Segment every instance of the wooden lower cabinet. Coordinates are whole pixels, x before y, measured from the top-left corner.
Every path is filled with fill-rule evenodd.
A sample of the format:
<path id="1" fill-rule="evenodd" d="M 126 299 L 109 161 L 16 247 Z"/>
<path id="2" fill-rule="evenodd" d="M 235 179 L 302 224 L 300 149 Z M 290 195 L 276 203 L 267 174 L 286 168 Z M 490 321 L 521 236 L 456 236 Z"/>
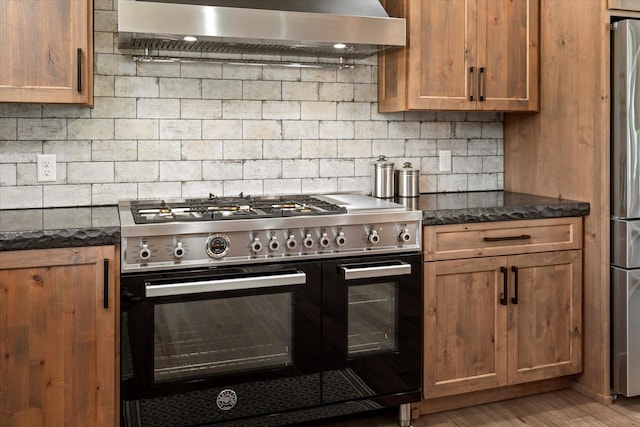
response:
<path id="1" fill-rule="evenodd" d="M 519 255 L 497 256 L 426 262 L 424 278 L 425 312 L 424 399 L 465 393 L 574 374 L 581 371 L 582 313 L 582 250 L 567 250 Z"/>
<path id="2" fill-rule="evenodd" d="M 0 252 L 0 420 L 0 424 L 14 427 L 57 426 L 115 426 L 119 415 L 117 408 L 117 347 L 118 258 L 115 246 L 90 247 Z"/>

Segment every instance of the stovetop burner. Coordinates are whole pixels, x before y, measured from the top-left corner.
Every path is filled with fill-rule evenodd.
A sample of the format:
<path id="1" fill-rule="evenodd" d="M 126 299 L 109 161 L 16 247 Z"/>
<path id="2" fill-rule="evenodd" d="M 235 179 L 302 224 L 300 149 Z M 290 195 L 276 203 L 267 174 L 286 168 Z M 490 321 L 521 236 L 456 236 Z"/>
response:
<path id="1" fill-rule="evenodd" d="M 136 224 L 142 224 L 172 222 L 211 221 L 237 219 L 324 215 L 347 213 L 347 208 L 308 195 L 280 196 L 265 196 L 253 197 L 249 196 L 227 197 L 216 197 L 211 194 L 209 198 L 200 198 L 171 201 L 160 200 L 131 202 L 131 211 Z"/>

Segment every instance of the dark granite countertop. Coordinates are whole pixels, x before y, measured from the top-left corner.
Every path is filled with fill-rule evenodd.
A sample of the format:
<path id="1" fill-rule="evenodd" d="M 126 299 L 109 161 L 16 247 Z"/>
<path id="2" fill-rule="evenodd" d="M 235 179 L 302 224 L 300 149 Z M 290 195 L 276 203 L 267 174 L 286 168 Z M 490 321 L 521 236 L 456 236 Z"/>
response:
<path id="1" fill-rule="evenodd" d="M 4 210 L 0 210 L 0 251 L 28 249 L 38 249 L 120 244 L 120 224 L 117 206 L 112 206 L 55 208 Z"/>
<path id="2" fill-rule="evenodd" d="M 465 223 L 562 217 L 587 216 L 590 211 L 590 203 L 563 199 L 502 191 L 490 191 L 488 192 L 471 192 L 422 194 L 414 204 L 413 208 L 423 210 L 423 225 L 432 225 Z"/>
<path id="3" fill-rule="evenodd" d="M 119 217 L 117 206 L 58 208 L 0 210 L 0 251 L 27 249 L 38 249 L 118 244 L 121 238 Z M 423 211 L 423 225 L 430 225 L 564 217 L 589 215 L 590 203 L 517 193 L 498 191 L 485 192 L 441 193 L 423 194 L 409 202 L 412 207 Z"/>

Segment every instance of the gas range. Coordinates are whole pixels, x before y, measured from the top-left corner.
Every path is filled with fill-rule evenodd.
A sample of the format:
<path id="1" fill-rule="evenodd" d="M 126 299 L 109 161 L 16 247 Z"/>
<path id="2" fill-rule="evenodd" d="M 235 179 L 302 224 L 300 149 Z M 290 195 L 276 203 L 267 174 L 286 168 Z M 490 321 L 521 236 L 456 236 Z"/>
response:
<path id="1" fill-rule="evenodd" d="M 222 197 L 164 200 L 132 200 L 119 202 L 122 237 L 121 272 L 150 271 L 285 261 L 291 260 L 405 252 L 419 252 L 421 247 L 421 212 L 408 210 L 402 205 L 368 196 L 355 194 L 333 194 L 329 195 L 252 196 Z"/>

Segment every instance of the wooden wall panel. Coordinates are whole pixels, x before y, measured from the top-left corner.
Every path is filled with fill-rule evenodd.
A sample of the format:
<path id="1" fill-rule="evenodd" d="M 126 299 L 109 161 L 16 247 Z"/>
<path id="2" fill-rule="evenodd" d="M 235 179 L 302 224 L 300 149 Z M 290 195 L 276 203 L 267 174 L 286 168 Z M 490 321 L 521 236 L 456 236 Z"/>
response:
<path id="1" fill-rule="evenodd" d="M 541 45 L 540 114 L 505 114 L 505 190 L 586 201 L 591 203 L 591 214 L 584 219 L 584 372 L 577 380 L 577 387 L 605 402 L 610 402 L 609 387 L 609 177 L 609 27 L 606 21 L 607 0 L 541 0 Z"/>

